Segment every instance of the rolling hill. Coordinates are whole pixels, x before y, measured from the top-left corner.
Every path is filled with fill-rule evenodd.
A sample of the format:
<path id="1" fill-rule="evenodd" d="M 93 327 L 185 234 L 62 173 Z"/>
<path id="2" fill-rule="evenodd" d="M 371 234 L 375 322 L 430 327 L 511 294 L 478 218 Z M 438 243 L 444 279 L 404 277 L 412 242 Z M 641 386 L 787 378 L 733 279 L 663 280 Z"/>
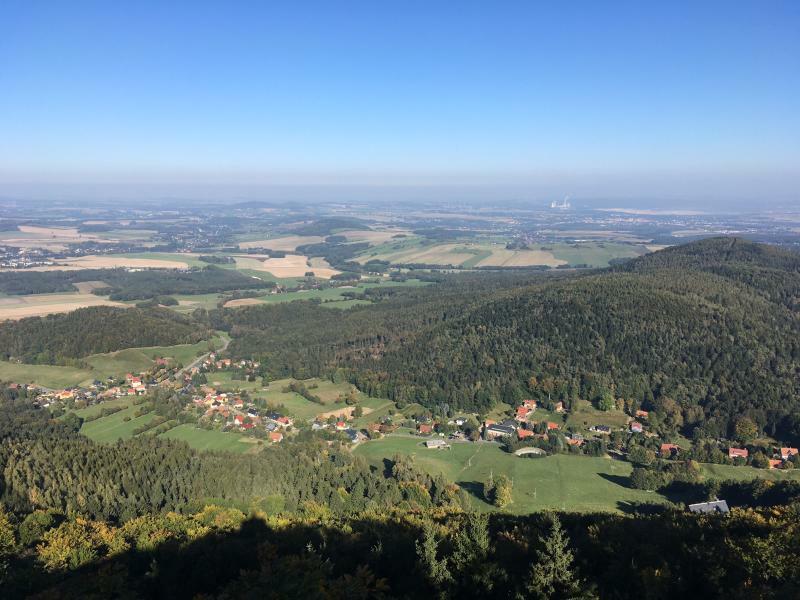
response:
<path id="1" fill-rule="evenodd" d="M 664 250 L 612 268 L 585 275 L 456 282 L 421 290 L 399 292 L 372 306 L 356 308 L 333 322 L 312 306 L 284 307 L 281 312 L 264 309 L 220 316 L 234 333 L 233 352 L 264 354 L 281 376 L 302 368 L 317 376 L 342 368 L 353 382 L 369 394 L 464 410 L 486 411 L 497 402 L 532 396 L 565 400 L 593 399 L 609 391 L 635 408 L 658 410 L 688 432 L 702 426 L 708 435 L 727 435 L 736 416 L 748 415 L 771 434 L 800 409 L 800 316 L 797 311 L 800 294 L 800 255 L 732 238 L 715 238 Z"/>

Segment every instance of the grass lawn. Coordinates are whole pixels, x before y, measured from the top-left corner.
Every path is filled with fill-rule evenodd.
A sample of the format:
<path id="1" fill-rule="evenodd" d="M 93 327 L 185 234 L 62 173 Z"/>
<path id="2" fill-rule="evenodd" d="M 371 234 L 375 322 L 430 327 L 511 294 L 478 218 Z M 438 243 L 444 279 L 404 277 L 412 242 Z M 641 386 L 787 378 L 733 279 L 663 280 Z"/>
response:
<path id="1" fill-rule="evenodd" d="M 206 450 L 227 451 L 241 453 L 249 451 L 256 451 L 262 447 L 253 440 L 236 433 L 202 429 L 190 424 L 182 424 L 163 433 L 158 437 L 186 441 L 192 448 L 202 451 Z"/>
<path id="2" fill-rule="evenodd" d="M 128 408 L 113 414 L 84 424 L 79 432 L 97 442 L 106 443 L 111 443 L 120 439 L 132 437 L 135 429 L 150 422 L 156 416 L 155 413 L 149 413 L 138 417 L 134 417 L 134 413 L 138 410 L 139 406 L 131 406 Z M 130 420 L 126 422 L 124 417 L 130 417 Z"/>
<path id="3" fill-rule="evenodd" d="M 604 425 L 613 428 L 625 427 L 629 417 L 623 412 L 619 410 L 601 411 L 597 409 L 588 401 L 580 400 L 575 410 L 569 413 L 566 425 L 574 427 L 581 430 L 585 430 L 594 425 Z M 534 413 L 538 415 L 538 410 Z"/>
<path id="4" fill-rule="evenodd" d="M 420 445 L 420 438 L 390 436 L 361 444 L 354 451 L 380 467 L 384 458 L 390 458 L 397 453 L 414 455 L 416 463 L 428 472 L 441 473 L 450 480 L 456 482 L 469 492 L 475 507 L 484 510 L 492 510 L 482 497 L 482 485 L 490 476 L 502 473 L 513 479 L 513 503 L 507 508 L 512 513 L 523 513 L 547 509 L 583 511 L 616 511 L 626 502 L 664 502 L 660 494 L 627 488 L 625 484 L 632 467 L 629 463 L 605 458 L 565 455 L 555 455 L 540 459 L 522 458 L 505 453 L 495 444 L 454 443 L 450 450 L 429 450 Z"/>
<path id="5" fill-rule="evenodd" d="M 94 380 L 93 372 L 87 369 L 82 369 L 71 367 L 65 367 L 45 365 L 38 365 L 20 364 L 0 361 L 0 380 L 21 383 L 34 383 L 44 387 L 56 389 L 75 386 L 83 382 Z"/>

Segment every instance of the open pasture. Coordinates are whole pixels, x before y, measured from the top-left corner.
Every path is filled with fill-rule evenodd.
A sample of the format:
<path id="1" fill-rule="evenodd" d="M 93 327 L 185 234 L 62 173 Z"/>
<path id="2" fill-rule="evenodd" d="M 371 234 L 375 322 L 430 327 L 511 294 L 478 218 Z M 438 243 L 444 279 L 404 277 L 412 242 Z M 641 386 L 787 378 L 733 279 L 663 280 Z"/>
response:
<path id="1" fill-rule="evenodd" d="M 556 455 L 543 458 L 522 458 L 503 452 L 498 445 L 491 443 L 452 443 L 449 450 L 426 449 L 421 443 L 424 439 L 410 436 L 390 435 L 380 439 L 361 444 L 354 450 L 373 464 L 382 465 L 383 460 L 399 453 L 414 456 L 415 463 L 431 474 L 439 473 L 457 483 L 469 492 L 475 507 L 482 510 L 490 510 L 491 506 L 483 499 L 483 485 L 490 477 L 504 474 L 513 480 L 513 503 L 506 509 L 514 513 L 526 513 L 538 510 L 617 511 L 627 502 L 665 502 L 659 494 L 628 488 L 625 484 L 632 467 L 629 463 L 605 458 L 565 455 Z"/>
<path id="2" fill-rule="evenodd" d="M 75 386 L 94 379 L 92 370 L 67 367 L 44 365 L 36 365 L 15 363 L 0 361 L 0 380 L 9 382 L 33 384 L 53 389 L 60 389 Z"/>
<path id="3" fill-rule="evenodd" d="M 159 435 L 162 438 L 183 441 L 193 448 L 200 451 L 224 451 L 240 453 L 257 451 L 263 447 L 255 440 L 234 432 L 226 432 L 203 429 L 190 424 L 181 424 Z"/>
<path id="4" fill-rule="evenodd" d="M 132 405 L 120 411 L 83 424 L 80 431 L 84 435 L 95 441 L 105 443 L 112 443 L 118 440 L 132 437 L 137 428 L 147 424 L 156 417 L 155 413 L 149 413 L 136 417 L 135 413 L 141 407 Z"/>

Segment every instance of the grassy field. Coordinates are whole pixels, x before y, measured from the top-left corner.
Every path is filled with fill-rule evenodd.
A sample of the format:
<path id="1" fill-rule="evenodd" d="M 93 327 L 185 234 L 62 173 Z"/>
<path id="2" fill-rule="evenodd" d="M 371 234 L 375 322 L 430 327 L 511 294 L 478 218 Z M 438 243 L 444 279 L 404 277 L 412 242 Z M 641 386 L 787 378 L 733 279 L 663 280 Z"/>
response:
<path id="1" fill-rule="evenodd" d="M 232 391 L 236 390 L 261 391 L 264 389 L 262 385 L 260 376 L 253 382 L 242 380 L 232 380 L 232 372 L 228 371 L 214 371 L 206 374 L 208 383 L 221 391 Z"/>
<path id="2" fill-rule="evenodd" d="M 127 373 L 138 373 L 147 370 L 152 366 L 153 362 L 141 349 L 131 348 L 112 353 L 95 355 L 85 358 L 86 362 L 91 365 L 93 371 L 106 376 L 112 376 L 119 377 Z"/>
<path id="3" fill-rule="evenodd" d="M 70 367 L 62 367 L 46 365 L 38 365 L 20 364 L 0 361 L 0 380 L 19 383 L 34 383 L 41 386 L 54 389 L 75 386 L 85 381 L 94 379 L 93 372 L 89 370 Z"/>
<path id="4" fill-rule="evenodd" d="M 138 407 L 132 403 L 132 398 L 121 398 L 73 411 L 77 415 L 85 418 L 99 414 L 104 408 L 123 407 L 122 411 L 84 423 L 80 432 L 94 441 L 104 443 L 112 443 L 118 440 L 132 437 L 134 430 L 155 418 L 155 413 L 150 413 L 137 417 L 133 416 Z M 160 437 L 185 441 L 192 447 L 198 450 L 222 450 L 236 452 L 256 451 L 261 448 L 256 442 L 237 433 L 205 430 L 190 424 L 182 424 L 160 435 Z M 125 417 L 130 417 L 130 421 L 125 421 Z"/>
<path id="5" fill-rule="evenodd" d="M 128 397 L 118 398 L 120 399 L 107 400 L 99 404 L 95 404 L 85 408 L 73 410 L 76 415 L 83 418 L 91 417 L 100 413 L 103 409 L 116 407 L 129 408 L 132 404 L 132 398 Z"/>
<path id="6" fill-rule="evenodd" d="M 120 439 L 132 437 L 134 430 L 150 422 L 157 415 L 150 413 L 134 418 L 134 414 L 140 407 L 132 405 L 126 409 L 99 419 L 85 423 L 81 428 L 80 432 L 84 435 L 95 441 L 103 443 L 112 443 Z M 125 421 L 126 416 L 130 418 L 130 421 Z"/>
<path id="7" fill-rule="evenodd" d="M 187 442 L 192 448 L 202 451 L 208 450 L 236 452 L 241 453 L 249 451 L 256 451 L 262 447 L 253 440 L 236 433 L 202 429 L 189 424 L 182 424 L 160 435 L 159 437 Z"/>
<path id="8" fill-rule="evenodd" d="M 347 393 L 352 387 L 346 383 L 333 383 L 328 380 L 314 378 L 303 381 L 307 387 L 317 384 L 316 388 L 309 390 L 314 394 L 320 397 L 322 404 L 310 401 L 296 393 L 281 391 L 293 380 L 287 379 L 272 381 L 267 388 L 262 388 L 259 382 L 250 383 L 251 395 L 264 399 L 271 405 L 276 407 L 282 405 L 287 413 L 296 418 L 308 420 L 327 412 L 351 408 L 344 402 L 337 402 L 339 395 Z M 357 404 L 362 406 L 366 411 L 386 410 L 388 415 L 389 405 L 394 406 L 389 400 L 372 398 L 368 397 L 357 391 Z M 362 426 L 375 419 L 374 415 L 365 415 L 355 422 Z M 209 381 L 224 381 L 217 377 L 220 373 L 209 377 Z M 230 382 L 233 387 L 240 382 Z M 220 388 L 225 389 L 224 383 Z"/>
<path id="9" fill-rule="evenodd" d="M 413 455 L 417 464 L 428 472 L 442 474 L 468 491 L 476 508 L 486 510 L 492 509 L 482 498 L 482 485 L 491 477 L 503 473 L 513 480 L 513 502 L 508 508 L 509 512 L 522 513 L 547 509 L 586 511 L 618 511 L 626 502 L 664 502 L 664 498 L 658 494 L 627 488 L 624 483 L 632 468 L 629 463 L 605 458 L 565 455 L 557 455 L 539 459 L 521 458 L 504 452 L 495 444 L 454 443 L 450 450 L 431 450 L 420 445 L 420 439 L 409 437 L 387 436 L 381 439 L 360 444 L 355 451 L 372 463 L 381 466 L 383 459 L 398 454 Z"/>
<path id="10" fill-rule="evenodd" d="M 85 369 L 61 366 L 20 364 L 0 361 L 0 380 L 19 383 L 32 383 L 48 388 L 57 389 L 83 385 L 87 385 L 96 379 L 102 380 L 109 376 L 119 377 L 129 372 L 139 373 L 149 368 L 156 357 L 168 357 L 187 365 L 197 356 L 208 351 L 208 340 L 193 344 L 136 348 L 131 348 L 112 353 L 92 355 L 83 360 L 91 367 Z M 223 342 L 223 337 L 215 337 L 212 342 L 219 348 Z"/>
<path id="11" fill-rule="evenodd" d="M 800 480 L 800 470 L 796 469 L 787 470 L 779 469 L 758 469 L 751 467 L 711 464 L 702 464 L 702 471 L 704 476 L 715 479 L 728 479 L 745 481 L 756 478 L 761 478 L 774 481 L 781 480 Z"/>
<path id="12" fill-rule="evenodd" d="M 624 509 L 625 505 L 632 502 L 667 502 L 666 498 L 658 493 L 627 488 L 627 478 L 631 471 L 631 464 L 606 458 L 571 455 L 555 455 L 537 459 L 521 458 L 504 452 L 495 444 L 453 443 L 450 450 L 430 450 L 421 445 L 421 438 L 389 435 L 381 439 L 363 443 L 354 452 L 363 456 L 372 464 L 382 466 L 383 460 L 397 454 L 412 455 L 419 466 L 431 473 L 440 473 L 469 491 L 475 507 L 484 510 L 492 509 L 482 498 L 482 484 L 492 475 L 504 474 L 513 480 L 513 503 L 508 507 L 509 512 L 522 513 L 547 509 L 582 511 L 611 511 Z M 800 480 L 800 472 L 704 464 L 701 469 L 706 478 L 747 480 L 759 477 L 771 480 L 786 479 Z"/>
<path id="13" fill-rule="evenodd" d="M 350 293 L 362 293 L 369 288 L 382 287 L 416 287 L 431 284 L 415 279 L 411 279 L 404 281 L 384 281 L 380 283 L 365 282 L 356 284 L 352 286 L 300 291 L 277 294 L 268 294 L 252 299 L 265 303 L 280 303 L 298 300 L 307 300 L 318 299 L 322 301 L 324 306 L 334 308 L 346 308 L 362 304 L 368 304 L 370 301 L 360 300 L 350 300 L 343 294 Z"/>
<path id="14" fill-rule="evenodd" d="M 580 429 L 586 429 L 594 425 L 604 425 L 614 428 L 627 426 L 628 416 L 623 412 L 619 410 L 602 411 L 598 410 L 587 401 L 580 400 L 575 410 L 570 413 L 566 423 L 567 427 L 571 426 Z M 540 412 L 538 409 L 535 413 L 534 419 L 539 420 L 538 416 Z"/>
<path id="15" fill-rule="evenodd" d="M 434 242 L 414 236 L 403 238 L 391 239 L 368 248 L 356 259 L 363 264 L 374 259 L 389 261 L 391 263 L 450 264 L 464 268 L 485 267 L 518 267 L 544 265 L 553 267 L 564 264 L 584 264 L 595 267 L 607 266 L 612 258 L 625 258 L 638 256 L 648 251 L 643 244 L 624 244 L 612 242 L 589 242 L 577 244 L 556 243 L 536 246 L 529 249 L 517 250 L 506 249 L 505 244 L 510 240 L 481 236 L 471 241 L 457 242 Z"/>
<path id="16" fill-rule="evenodd" d="M 553 254 L 557 259 L 565 261 L 570 265 L 585 264 L 594 267 L 603 267 L 608 266 L 610 260 L 616 258 L 633 258 L 646 253 L 647 249 L 642 245 L 633 245 L 608 242 L 601 243 L 583 243 L 574 245 L 558 244 L 553 244 Z"/>

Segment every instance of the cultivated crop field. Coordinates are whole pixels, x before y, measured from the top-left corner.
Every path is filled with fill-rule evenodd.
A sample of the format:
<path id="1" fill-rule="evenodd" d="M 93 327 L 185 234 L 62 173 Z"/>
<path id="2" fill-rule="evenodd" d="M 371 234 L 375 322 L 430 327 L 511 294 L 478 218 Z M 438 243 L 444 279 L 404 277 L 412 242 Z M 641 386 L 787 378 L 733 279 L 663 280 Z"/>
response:
<path id="1" fill-rule="evenodd" d="M 528 249 L 506 249 L 504 241 L 491 238 L 460 242 L 434 242 L 413 236 L 405 238 L 391 239 L 367 249 L 356 259 L 363 264 L 371 260 L 381 260 L 396 264 L 408 264 L 451 265 L 464 268 L 487 267 L 510 267 L 580 265 L 599 267 L 608 266 L 610 260 L 616 258 L 630 258 L 644 254 L 649 250 L 643 245 L 624 244 L 609 242 L 589 242 L 577 244 L 554 243 Z"/>
<path id="2" fill-rule="evenodd" d="M 98 296 L 91 293 L 54 293 L 50 294 L 37 294 L 6 296 L 0 297 L 0 321 L 8 319 L 18 319 L 72 311 L 81 308 L 95 306 L 126 306 L 123 304 L 111 301 L 106 297 Z"/>

